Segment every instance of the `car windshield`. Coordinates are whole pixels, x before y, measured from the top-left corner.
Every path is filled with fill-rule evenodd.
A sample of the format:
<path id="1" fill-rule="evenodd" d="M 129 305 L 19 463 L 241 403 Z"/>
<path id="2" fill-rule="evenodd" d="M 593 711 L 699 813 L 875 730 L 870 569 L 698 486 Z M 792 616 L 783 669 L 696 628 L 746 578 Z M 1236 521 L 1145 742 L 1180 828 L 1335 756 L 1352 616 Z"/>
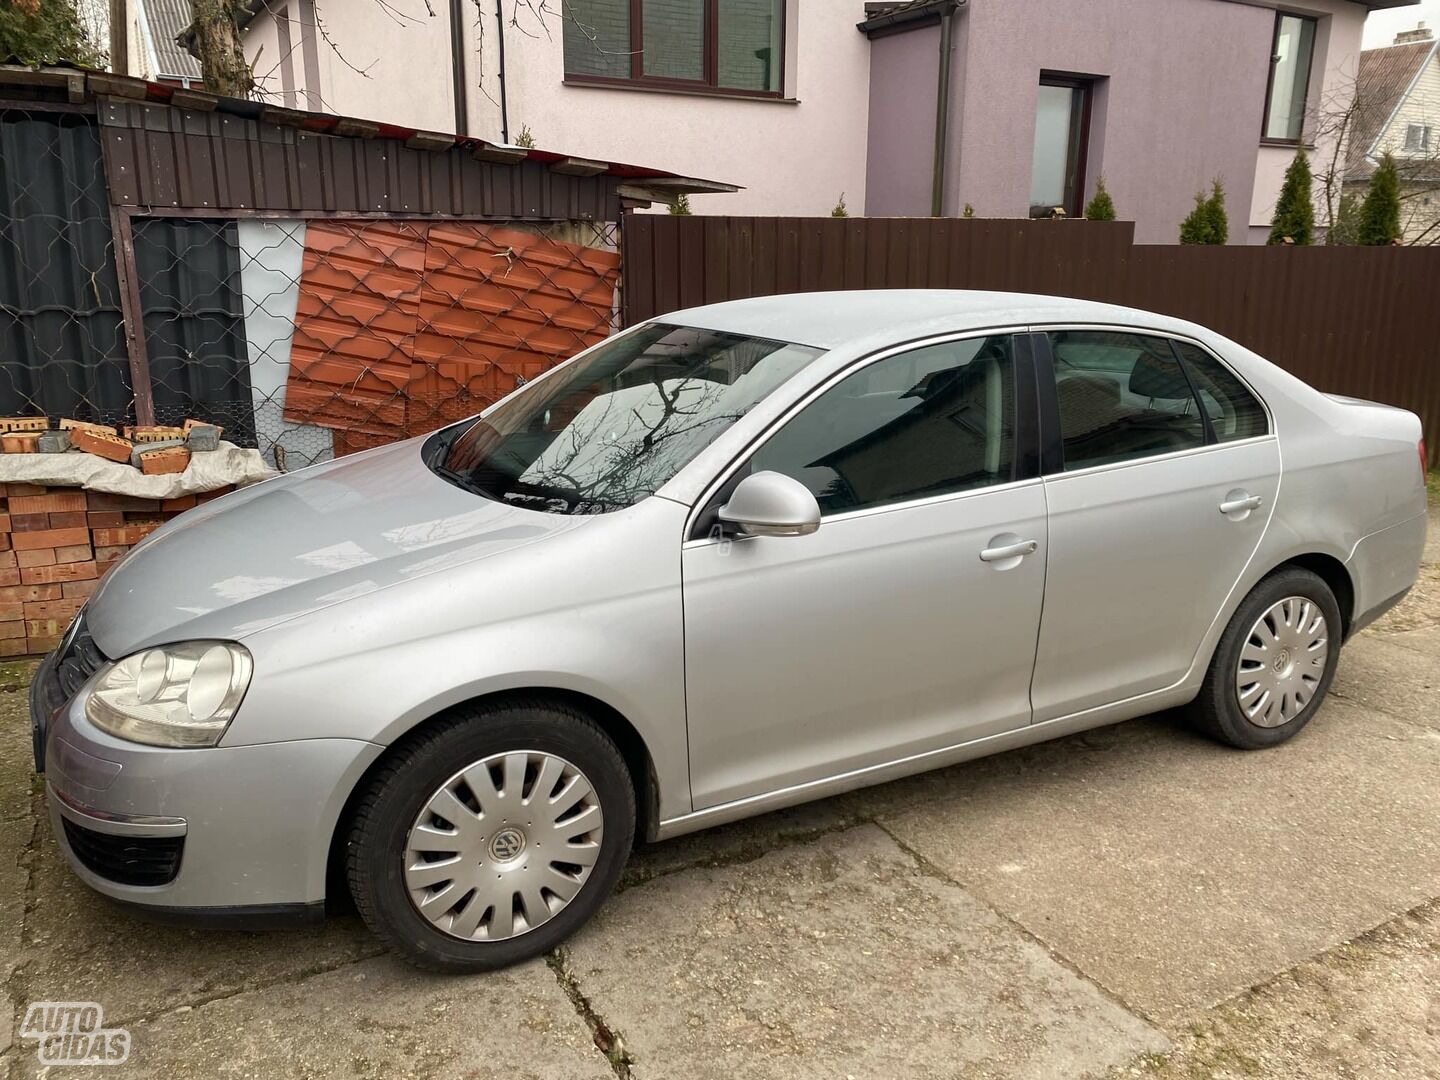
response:
<path id="1" fill-rule="evenodd" d="M 690 327 L 650 324 L 598 347 L 580 361 L 504 401 L 482 418 L 443 430 L 426 445 L 425 460 L 440 477 L 483 496 L 535 510 L 572 515 L 601 513 L 627 507 L 650 495 L 767 395 L 820 355 L 821 350 L 802 345 Z"/>

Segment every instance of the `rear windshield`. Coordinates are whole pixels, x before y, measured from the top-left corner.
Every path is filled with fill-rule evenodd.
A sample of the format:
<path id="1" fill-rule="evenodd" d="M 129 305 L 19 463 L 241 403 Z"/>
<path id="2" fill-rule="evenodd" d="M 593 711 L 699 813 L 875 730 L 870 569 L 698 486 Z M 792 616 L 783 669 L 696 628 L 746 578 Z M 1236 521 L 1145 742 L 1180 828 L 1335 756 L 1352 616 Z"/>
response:
<path id="1" fill-rule="evenodd" d="M 650 324 L 598 347 L 580 361 L 510 397 L 482 418 L 442 430 L 425 445 L 425 461 L 443 478 L 477 494 L 533 510 L 572 515 L 601 513 L 627 507 L 650 495 L 761 400 L 821 354 L 819 349 L 773 340 L 672 325 Z"/>

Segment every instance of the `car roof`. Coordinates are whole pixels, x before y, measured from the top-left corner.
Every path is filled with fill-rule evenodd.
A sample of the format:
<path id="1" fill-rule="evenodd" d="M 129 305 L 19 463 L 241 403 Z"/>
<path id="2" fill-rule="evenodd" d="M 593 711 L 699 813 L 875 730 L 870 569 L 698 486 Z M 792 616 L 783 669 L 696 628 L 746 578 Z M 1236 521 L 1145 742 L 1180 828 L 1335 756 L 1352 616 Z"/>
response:
<path id="1" fill-rule="evenodd" d="M 963 290 L 898 289 L 798 293 L 738 300 L 681 310 L 657 317 L 657 321 L 754 336 L 830 349 L 862 343 L 876 347 L 936 334 L 992 327 L 1064 322 L 1135 325 L 1159 330 L 1193 334 L 1204 329 L 1184 321 L 1146 311 L 1099 302 L 1035 294 Z"/>

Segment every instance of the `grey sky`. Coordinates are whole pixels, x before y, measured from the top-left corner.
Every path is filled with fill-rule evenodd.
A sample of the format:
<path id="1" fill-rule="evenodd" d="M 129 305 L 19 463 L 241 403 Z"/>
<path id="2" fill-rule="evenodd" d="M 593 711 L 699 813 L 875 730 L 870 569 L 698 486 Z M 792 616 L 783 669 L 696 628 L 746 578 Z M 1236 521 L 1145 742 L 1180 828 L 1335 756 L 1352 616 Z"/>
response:
<path id="1" fill-rule="evenodd" d="M 1433 29 L 1440 29 L 1440 0 L 1424 0 L 1417 5 L 1371 13 L 1366 22 L 1363 45 L 1366 49 L 1389 45 L 1398 31 L 1415 28 L 1417 21 L 1422 20 Z"/>

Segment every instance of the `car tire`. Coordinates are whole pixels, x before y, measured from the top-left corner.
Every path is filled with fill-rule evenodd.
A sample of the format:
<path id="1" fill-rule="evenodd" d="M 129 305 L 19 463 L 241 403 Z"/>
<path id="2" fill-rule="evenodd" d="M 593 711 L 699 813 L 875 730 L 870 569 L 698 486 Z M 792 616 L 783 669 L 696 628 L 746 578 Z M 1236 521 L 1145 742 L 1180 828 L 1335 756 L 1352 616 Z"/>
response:
<path id="1" fill-rule="evenodd" d="M 348 883 L 357 908 L 369 928 L 398 953 L 419 967 L 446 972 L 474 972 L 505 967 L 546 953 L 587 921 L 611 893 L 632 848 L 636 815 L 634 788 L 624 759 L 604 731 L 587 714 L 566 705 L 538 700 L 458 708 L 396 746 L 364 789 L 353 814 L 346 854 Z M 588 783 L 589 793 L 559 814 L 559 823 L 541 819 Z M 578 828 L 599 821 L 596 828 L 568 841 L 559 831 Z M 502 921 L 508 927 L 493 940 L 484 939 Z M 514 889 L 508 921 L 501 909 Z M 432 813 L 436 805 L 462 822 Z M 468 925 L 475 916 L 483 921 L 472 932 Z M 549 793 L 538 792 L 542 778 L 549 784 Z M 470 908 L 490 900 L 479 915 Z M 454 851 L 417 850 L 454 846 Z"/>
<path id="2" fill-rule="evenodd" d="M 1293 737 L 1310 721 L 1325 698 L 1338 663 L 1342 634 L 1342 617 L 1333 592 L 1318 575 L 1299 567 L 1287 566 L 1264 578 L 1243 600 L 1220 639 L 1199 694 L 1188 710 L 1193 724 L 1211 737 L 1240 749 L 1253 750 L 1276 746 Z M 1323 656 L 1317 656 L 1313 641 L 1324 638 Z"/>

